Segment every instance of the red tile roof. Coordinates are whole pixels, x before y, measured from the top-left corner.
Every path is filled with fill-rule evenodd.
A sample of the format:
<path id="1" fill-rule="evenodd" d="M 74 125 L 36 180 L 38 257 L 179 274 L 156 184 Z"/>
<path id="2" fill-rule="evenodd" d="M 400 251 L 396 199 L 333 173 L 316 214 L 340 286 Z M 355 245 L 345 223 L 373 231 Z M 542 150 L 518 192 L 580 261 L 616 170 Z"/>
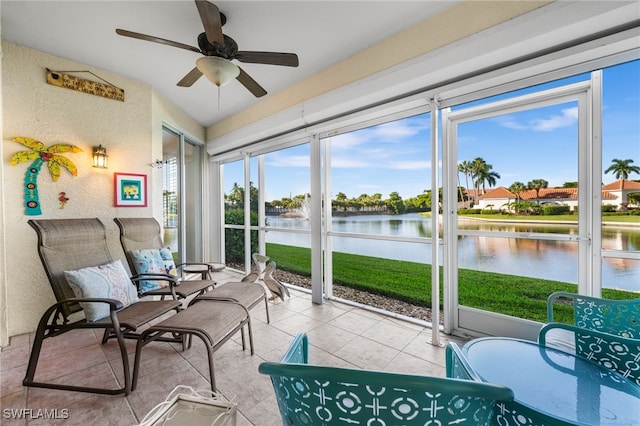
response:
<path id="1" fill-rule="evenodd" d="M 540 188 L 538 198 L 547 200 L 551 199 L 566 200 L 578 200 L 578 188 Z M 516 198 L 515 194 L 511 192 L 503 186 L 488 190 L 485 194 L 478 197 L 480 199 Z M 525 190 L 520 193 L 520 200 L 536 200 L 536 190 Z M 602 190 L 602 199 L 606 199 L 613 200 L 617 198 L 615 195 L 610 192 Z"/>
<path id="2" fill-rule="evenodd" d="M 602 190 L 640 190 L 640 182 L 633 181 L 629 180 L 621 179 L 616 181 L 609 184 L 603 186 Z"/>

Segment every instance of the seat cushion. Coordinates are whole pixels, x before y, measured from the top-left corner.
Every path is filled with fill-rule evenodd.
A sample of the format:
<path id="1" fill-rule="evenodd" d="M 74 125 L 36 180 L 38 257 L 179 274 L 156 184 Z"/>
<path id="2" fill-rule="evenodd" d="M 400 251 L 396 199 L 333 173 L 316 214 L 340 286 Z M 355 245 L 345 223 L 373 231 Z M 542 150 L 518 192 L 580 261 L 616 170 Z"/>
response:
<path id="1" fill-rule="evenodd" d="M 141 250 L 131 250 L 131 255 L 137 274 L 167 274 L 164 262 L 159 249 L 143 249 Z M 141 293 L 152 291 L 169 286 L 169 281 L 151 280 L 144 280 L 140 282 L 140 289 Z"/>
<path id="2" fill-rule="evenodd" d="M 138 302 L 137 290 L 130 280 L 126 271 L 120 260 L 117 260 L 113 262 L 98 266 L 69 271 L 64 271 L 64 275 L 77 298 L 105 298 L 118 300 L 125 306 Z M 82 302 L 80 303 L 85 313 L 87 321 L 95 321 L 109 316 L 110 309 L 108 304 L 104 303 L 98 303 Z"/>

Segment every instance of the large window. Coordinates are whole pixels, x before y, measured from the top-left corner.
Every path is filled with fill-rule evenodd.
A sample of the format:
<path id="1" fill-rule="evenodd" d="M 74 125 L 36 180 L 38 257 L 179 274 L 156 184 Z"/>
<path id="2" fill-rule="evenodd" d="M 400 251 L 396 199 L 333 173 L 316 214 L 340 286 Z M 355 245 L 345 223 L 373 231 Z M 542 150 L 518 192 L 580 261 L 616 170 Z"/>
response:
<path id="1" fill-rule="evenodd" d="M 640 60 L 603 69 L 603 94 L 602 127 L 603 136 L 602 175 L 603 190 L 602 197 L 602 247 L 603 251 L 602 270 L 602 281 L 603 289 L 619 289 L 640 292 L 640 119 Z M 611 296 L 610 292 L 603 290 L 604 296 Z"/>
<path id="2" fill-rule="evenodd" d="M 529 327 L 526 337 L 545 320 L 545 299 L 552 292 L 560 290 L 618 298 L 635 297 L 640 289 L 640 181 L 640 126 L 636 118 L 640 115 L 639 63 L 635 62 L 549 81 L 540 78 L 527 87 L 512 85 L 502 93 L 494 88 L 482 99 L 445 102 L 439 111 L 435 95 L 421 103 L 413 100 L 403 113 L 395 102 L 392 113 L 369 113 L 360 124 L 351 116 L 343 128 L 339 120 L 300 132 L 300 139 L 311 143 L 291 144 L 296 135 L 261 143 L 254 152 L 245 148 L 243 160 L 224 164 L 225 206 L 245 211 L 241 194 L 251 181 L 256 185 L 258 208 L 251 207 L 251 231 L 251 248 L 240 246 L 245 258 L 258 247 L 278 263 L 278 269 L 306 278 L 290 283 L 321 286 L 323 297 L 352 298 L 348 288 L 425 308 L 433 308 L 431 293 L 439 276 L 445 316 L 456 316 L 452 324 L 444 324 L 446 330 L 519 335 L 520 331 L 495 325 L 504 320 Z M 375 298 L 354 301 L 394 311 L 393 301 L 376 306 Z M 225 221 L 227 232 L 244 227 L 244 213 L 235 222 Z M 313 262 L 321 263 L 319 280 L 312 279 Z M 619 179 L 626 185 L 622 190 L 606 186 Z M 443 113 L 442 124 L 433 118 Z M 316 228 L 312 218 L 322 219 Z M 433 136 L 442 134 L 442 142 Z"/>

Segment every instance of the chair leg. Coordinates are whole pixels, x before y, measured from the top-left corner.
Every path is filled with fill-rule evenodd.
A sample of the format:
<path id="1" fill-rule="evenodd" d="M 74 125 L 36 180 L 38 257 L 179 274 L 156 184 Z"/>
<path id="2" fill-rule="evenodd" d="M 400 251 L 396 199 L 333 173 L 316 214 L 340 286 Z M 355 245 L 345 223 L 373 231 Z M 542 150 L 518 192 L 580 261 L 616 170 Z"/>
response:
<path id="1" fill-rule="evenodd" d="M 269 325 L 270 321 L 269 308 L 268 298 L 266 294 L 265 295 L 264 299 L 266 314 L 267 322 Z"/>
<path id="2" fill-rule="evenodd" d="M 251 319 L 249 316 L 247 319 L 247 324 L 249 339 L 250 353 L 253 357 L 254 353 L 253 337 L 251 323 Z"/>
<path id="3" fill-rule="evenodd" d="M 37 365 L 45 336 L 44 335 L 48 327 L 48 321 L 54 311 L 50 308 L 42 317 L 38 325 L 35 336 L 30 355 L 27 369 L 25 377 L 23 381 L 23 386 L 29 386 L 34 383 L 34 378 Z"/>
<path id="4" fill-rule="evenodd" d="M 31 352 L 25 377 L 22 384 L 27 387 L 34 387 L 101 394 L 114 395 L 123 393 L 127 396 L 130 392 L 130 374 L 125 344 L 123 335 L 119 328 L 119 325 L 115 311 L 112 311 L 112 324 L 116 327 L 115 336 L 119 343 L 123 363 L 124 383 L 124 387 L 115 389 L 99 388 L 60 384 L 34 381 L 34 379 L 44 339 L 51 338 L 61 334 L 83 328 L 78 328 L 59 326 L 55 324 L 49 324 L 49 321 L 56 321 L 52 317 L 53 312 L 57 312 L 58 306 L 54 305 L 44 313 L 38 325 Z M 51 332 L 49 336 L 46 335 L 47 331 Z"/>

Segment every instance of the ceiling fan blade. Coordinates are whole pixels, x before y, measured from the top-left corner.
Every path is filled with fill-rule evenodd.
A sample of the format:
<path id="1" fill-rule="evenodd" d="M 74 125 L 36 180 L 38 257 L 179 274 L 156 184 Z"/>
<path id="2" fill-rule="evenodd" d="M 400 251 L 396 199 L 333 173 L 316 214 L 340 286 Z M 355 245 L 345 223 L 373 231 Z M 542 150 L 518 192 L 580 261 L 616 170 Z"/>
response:
<path id="1" fill-rule="evenodd" d="M 157 37 L 144 34 L 121 29 L 116 29 L 116 33 L 123 36 L 129 37 L 152 42 L 163 44 L 170 46 L 179 48 L 184 49 L 198 53 L 202 53 L 200 49 L 196 47 L 173 41 Z"/>
<path id="2" fill-rule="evenodd" d="M 267 94 L 266 90 L 261 86 L 241 68 L 240 68 L 240 74 L 235 78 L 243 85 L 256 97 L 261 97 Z"/>
<path id="3" fill-rule="evenodd" d="M 221 18 L 219 10 L 216 5 L 204 0 L 195 0 L 196 5 L 206 34 L 207 40 L 212 44 L 217 43 L 220 47 L 224 46 L 224 41 Z"/>
<path id="4" fill-rule="evenodd" d="M 201 71 L 196 67 L 194 67 L 191 71 L 184 76 L 177 84 L 178 86 L 185 87 L 190 87 L 203 75 Z"/>
<path id="5" fill-rule="evenodd" d="M 251 51 L 238 51 L 235 55 L 234 59 L 236 59 L 241 62 L 248 63 L 253 63 L 288 66 L 295 67 L 299 66 L 298 56 L 293 53 L 265 52 Z"/>

